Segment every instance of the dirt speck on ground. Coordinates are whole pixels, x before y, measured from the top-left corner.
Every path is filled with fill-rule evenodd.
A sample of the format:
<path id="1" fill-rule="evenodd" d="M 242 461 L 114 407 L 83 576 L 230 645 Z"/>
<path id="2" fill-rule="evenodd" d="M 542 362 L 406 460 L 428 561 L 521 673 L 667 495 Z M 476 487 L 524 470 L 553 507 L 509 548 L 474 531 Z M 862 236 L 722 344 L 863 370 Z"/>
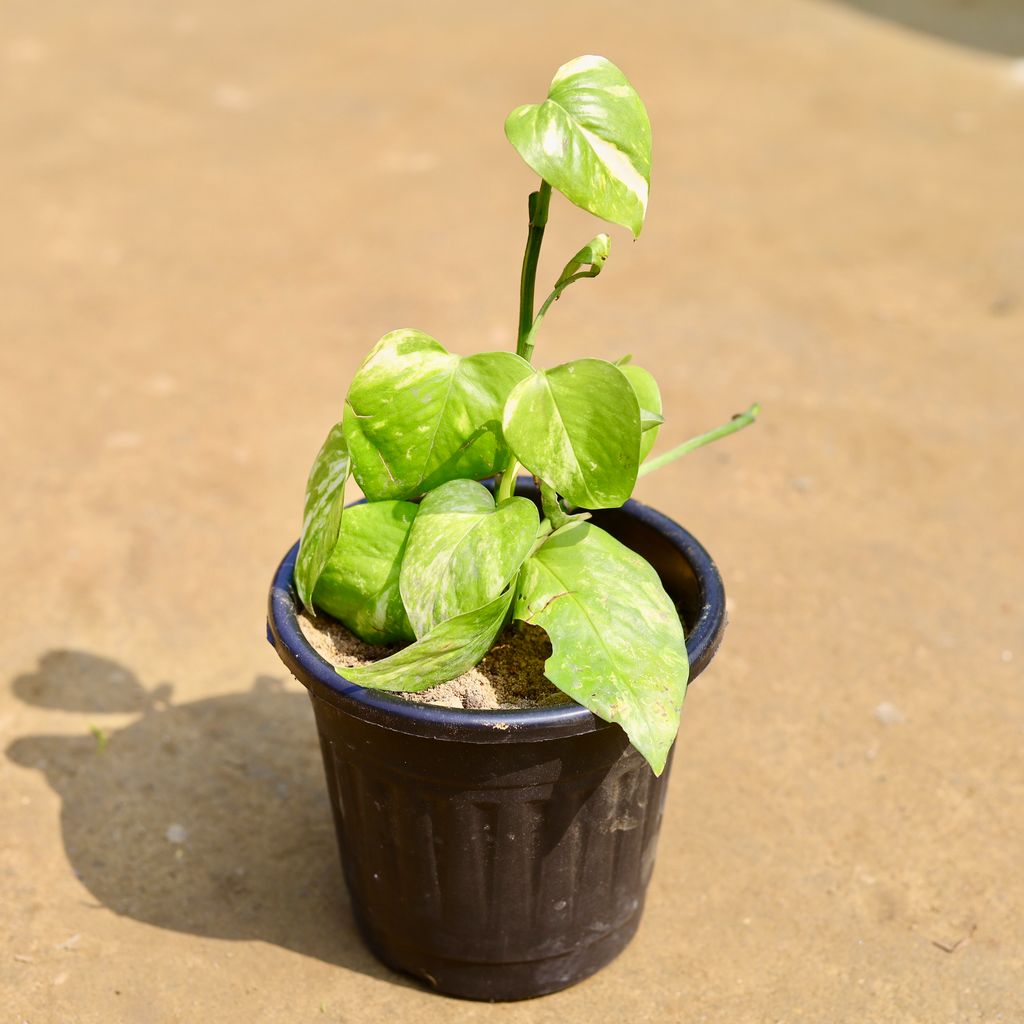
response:
<path id="1" fill-rule="evenodd" d="M 507 629 L 479 664 L 457 678 L 419 692 L 404 692 L 397 695 L 411 701 L 448 707 L 478 710 L 504 710 L 551 706 L 571 702 L 569 698 L 544 677 L 544 663 L 551 653 L 551 644 L 544 630 L 526 623 L 515 623 Z M 324 615 L 314 618 L 304 613 L 299 615 L 300 629 L 315 650 L 338 669 L 366 665 L 381 660 L 398 650 L 398 646 L 376 646 L 365 643 L 339 622 Z"/>

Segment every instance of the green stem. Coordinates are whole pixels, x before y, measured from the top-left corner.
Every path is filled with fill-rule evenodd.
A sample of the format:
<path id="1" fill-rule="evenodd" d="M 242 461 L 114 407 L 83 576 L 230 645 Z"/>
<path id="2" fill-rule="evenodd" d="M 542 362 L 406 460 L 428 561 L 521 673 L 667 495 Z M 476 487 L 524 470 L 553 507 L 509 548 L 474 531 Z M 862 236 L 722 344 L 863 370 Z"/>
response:
<path id="1" fill-rule="evenodd" d="M 559 299 L 563 291 L 572 283 L 583 278 L 595 277 L 599 271 L 594 269 L 574 274 L 557 287 L 550 293 L 541 306 L 523 342 L 520 354 L 529 361 L 532 361 L 532 357 L 535 346 L 535 337 L 547 312 L 552 304 Z"/>
<path id="2" fill-rule="evenodd" d="M 736 432 L 752 424 L 760 412 L 760 406 L 755 403 L 742 414 L 737 414 L 727 423 L 717 428 L 697 436 L 662 454 L 643 463 L 639 469 L 638 476 L 643 476 L 667 464 L 700 447 Z"/>
<path id="3" fill-rule="evenodd" d="M 547 223 L 551 192 L 551 185 L 542 180 L 539 190 L 529 195 L 529 227 L 521 274 L 519 315 L 516 353 L 529 361 L 532 352 L 532 344 L 528 354 L 525 346 L 534 323 L 534 306 L 537 269 L 544 232 Z M 519 465 L 512 453 L 502 471 L 496 499 L 499 502 L 513 496 Z"/>
<path id="4" fill-rule="evenodd" d="M 519 465 L 514 456 L 510 456 L 509 460 L 502 472 L 500 481 L 495 500 L 497 504 L 513 496 L 518 473 Z"/>
<path id="5" fill-rule="evenodd" d="M 533 325 L 536 277 L 539 256 L 548 217 L 551 192 L 551 187 L 546 181 L 542 181 L 539 191 L 530 194 L 529 205 L 529 232 L 522 265 L 520 288 L 519 322 L 517 340 L 517 353 L 525 358 L 524 349 L 525 341 Z"/>

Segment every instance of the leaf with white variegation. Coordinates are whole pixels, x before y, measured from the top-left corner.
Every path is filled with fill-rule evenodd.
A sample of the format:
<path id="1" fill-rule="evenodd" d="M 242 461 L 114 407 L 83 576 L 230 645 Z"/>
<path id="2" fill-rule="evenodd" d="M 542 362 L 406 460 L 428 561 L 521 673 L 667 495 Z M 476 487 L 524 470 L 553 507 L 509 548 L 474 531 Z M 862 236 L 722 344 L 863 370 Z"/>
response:
<path id="1" fill-rule="evenodd" d="M 410 534 L 401 567 L 400 588 L 409 619 L 417 636 L 424 636 L 439 623 L 490 602 L 504 590 L 529 553 L 540 527 L 536 505 L 524 497 L 510 497 L 497 505 L 489 489 L 474 480 L 455 480 L 441 485 L 424 496 Z"/>
<path id="2" fill-rule="evenodd" d="M 642 228 L 647 208 L 651 166 L 651 131 L 648 115 L 640 98 L 621 71 L 604 57 L 589 55 L 572 60 L 557 70 L 544 103 L 517 107 L 506 119 L 505 134 L 528 165 L 543 179 L 578 206 L 603 219 L 627 227 L 638 237 Z"/>
<path id="3" fill-rule="evenodd" d="M 294 575 L 297 592 L 304 607 L 313 613 L 312 595 L 317 582 L 335 546 L 342 521 L 345 485 L 349 476 L 351 464 L 343 424 L 339 422 L 330 431 L 315 459 L 308 477 L 305 501 L 303 527 Z"/>
<path id="4" fill-rule="evenodd" d="M 585 358 L 544 371 L 538 371 L 518 384 L 509 397 L 503 417 L 503 432 L 517 459 L 532 473 L 548 483 L 571 504 L 592 509 L 618 507 L 628 499 L 636 482 L 640 444 L 640 409 L 634 390 L 620 368 L 607 361 Z"/>
<path id="5" fill-rule="evenodd" d="M 365 687 L 392 691 L 417 692 L 458 677 L 476 665 L 488 651 L 503 626 L 513 598 L 512 588 L 482 607 L 444 621 L 416 642 L 381 661 L 361 667 L 339 669 L 340 674 L 351 681 Z"/>
<path id="6" fill-rule="evenodd" d="M 372 500 L 413 497 L 449 480 L 463 478 L 481 479 L 497 472 L 508 455 L 500 429 L 501 413 L 510 390 L 531 371 L 528 363 L 512 352 L 485 352 L 464 358 L 447 352 L 436 340 L 419 331 L 404 329 L 389 333 L 379 341 L 352 380 L 345 407 L 344 423 L 351 453 L 353 474 L 366 496 Z"/>
<path id="7" fill-rule="evenodd" d="M 641 434 L 639 459 L 642 463 L 652 449 L 656 441 L 659 426 L 664 422 L 662 402 L 660 390 L 654 377 L 650 372 L 631 363 L 618 363 L 618 369 L 624 374 L 631 385 L 637 397 L 641 412 Z"/>
<path id="8" fill-rule="evenodd" d="M 340 621 L 365 642 L 373 644 L 385 644 L 416 639 L 400 595 L 399 577 L 410 529 L 417 515 L 418 505 L 404 501 L 382 501 L 353 505 L 345 511 L 336 545 L 315 587 L 313 601 L 316 606 Z"/>
<path id="9" fill-rule="evenodd" d="M 634 746 L 647 759 L 656 775 L 662 772 L 677 730 L 688 677 L 688 661 L 684 636 L 677 611 L 654 569 L 641 557 L 590 523 L 574 523 L 553 534 L 526 562 L 521 573 L 515 617 L 544 628 L 551 640 L 553 652 L 545 664 L 545 675 L 558 688 L 603 719 L 620 724 Z"/>

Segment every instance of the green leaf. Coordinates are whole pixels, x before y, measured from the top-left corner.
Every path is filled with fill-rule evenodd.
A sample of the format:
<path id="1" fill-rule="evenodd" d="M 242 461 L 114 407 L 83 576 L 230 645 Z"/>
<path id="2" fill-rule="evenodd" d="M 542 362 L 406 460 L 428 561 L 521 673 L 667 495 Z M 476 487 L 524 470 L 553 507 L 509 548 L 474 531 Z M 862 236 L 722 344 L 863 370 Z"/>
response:
<path id="1" fill-rule="evenodd" d="M 514 616 L 545 628 L 554 649 L 545 666 L 545 676 L 565 693 L 606 721 L 619 723 L 657 775 L 662 772 L 676 734 L 688 677 L 688 662 L 684 636 L 677 611 L 654 569 L 641 557 L 590 523 L 574 523 L 553 534 L 523 566 Z"/>
<path id="2" fill-rule="evenodd" d="M 618 507 L 628 499 L 636 482 L 640 444 L 640 417 L 638 401 L 622 369 L 605 360 L 587 358 L 535 373 L 518 384 L 509 396 L 503 419 L 504 435 L 519 461 L 532 473 L 553 486 L 570 504 L 590 508 Z"/>
<path id="3" fill-rule="evenodd" d="M 664 422 L 662 401 L 659 388 L 655 379 L 649 371 L 632 364 L 624 364 L 620 362 L 618 366 L 632 386 L 641 409 L 641 436 L 639 459 L 642 463 L 654 446 L 658 432 L 657 427 Z"/>
<path id="4" fill-rule="evenodd" d="M 496 506 L 490 490 L 473 480 L 454 480 L 439 486 L 424 497 L 413 525 L 401 569 L 400 584 L 404 604 L 416 636 L 424 636 L 439 623 L 490 602 L 503 591 L 524 562 L 537 536 L 540 521 L 535 504 L 524 497 L 510 497 Z"/>
<path id="5" fill-rule="evenodd" d="M 341 622 L 367 643 L 382 644 L 411 640 L 415 637 L 400 596 L 399 576 L 408 537 L 418 510 L 417 505 L 403 501 L 384 501 L 353 505 L 345 513 L 337 543 L 313 593 L 314 604 Z"/>
<path id="6" fill-rule="evenodd" d="M 335 546 L 341 525 L 344 502 L 344 491 L 351 467 L 349 451 L 342 422 L 337 423 L 330 431 L 315 459 L 308 477 L 305 501 L 303 527 L 294 575 L 298 595 L 304 607 L 313 613 L 312 595 L 317 582 Z"/>
<path id="7" fill-rule="evenodd" d="M 531 371 L 528 362 L 511 352 L 486 352 L 464 358 L 447 352 L 436 340 L 418 331 L 405 329 L 389 333 L 378 342 L 353 379 L 345 406 L 344 424 L 352 456 L 354 476 L 369 500 L 413 497 L 451 479 L 488 477 L 499 470 L 508 456 L 500 428 L 501 412 L 510 390 Z"/>
<path id="8" fill-rule="evenodd" d="M 590 55 L 577 58 L 557 69 L 545 103 L 518 107 L 506 118 L 505 134 L 527 164 L 541 177 L 575 204 L 596 216 L 631 229 L 635 237 L 640 235 L 647 207 L 651 166 L 651 128 L 643 102 L 619 69 L 603 57 Z"/>
<path id="9" fill-rule="evenodd" d="M 345 678 L 361 686 L 392 691 L 415 692 L 455 678 L 474 667 L 488 651 L 503 626 L 513 598 L 512 588 L 482 607 L 447 620 L 437 625 L 432 631 L 416 642 L 383 660 L 366 666 L 339 670 Z"/>
<path id="10" fill-rule="evenodd" d="M 610 253 L 611 239 L 608 235 L 603 233 L 598 235 L 579 251 L 574 256 L 565 266 L 555 286 L 556 291 L 565 286 L 570 282 L 574 275 L 581 274 L 588 277 L 596 277 L 600 272 Z M 584 266 L 589 269 L 584 271 Z"/>

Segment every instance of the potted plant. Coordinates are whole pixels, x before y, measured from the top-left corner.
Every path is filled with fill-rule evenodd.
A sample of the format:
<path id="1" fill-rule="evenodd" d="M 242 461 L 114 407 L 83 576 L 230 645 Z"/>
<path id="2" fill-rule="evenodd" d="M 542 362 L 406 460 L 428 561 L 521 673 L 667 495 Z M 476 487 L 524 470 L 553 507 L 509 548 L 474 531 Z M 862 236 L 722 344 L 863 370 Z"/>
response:
<path id="1" fill-rule="evenodd" d="M 650 180 L 651 132 L 645 106 L 620 70 L 603 57 L 582 56 L 558 68 L 545 102 L 514 109 L 505 123 L 506 136 L 542 181 L 530 197 L 516 348 L 460 357 L 416 329 L 390 332 L 375 345 L 350 384 L 341 421 L 332 428 L 309 474 L 301 540 L 282 561 L 271 589 L 268 636 L 287 666 L 309 689 L 317 720 L 342 860 L 356 921 L 369 945 L 384 961 L 454 995 L 512 1000 L 557 990 L 594 972 L 618 953 L 636 930 L 653 861 L 669 763 L 686 686 L 713 656 L 724 624 L 724 595 L 717 571 L 704 549 L 676 523 L 629 499 L 639 476 L 754 421 L 757 407 L 662 455 L 648 458 L 664 416 L 654 376 L 629 360 L 578 359 L 542 370 L 531 362 L 544 317 L 567 288 L 599 274 L 610 252 L 610 237 L 600 233 L 570 259 L 536 312 L 535 281 L 552 189 L 593 215 L 641 234 Z M 501 637 L 514 637 L 524 623 L 544 631 L 551 648 L 542 673 L 565 697 L 561 704 L 496 710 L 453 708 L 420 702 L 419 695 L 474 668 Z M 308 616 L 328 617 L 388 655 L 338 671 L 316 652 L 300 626 Z M 344 508 L 345 485 L 352 476 L 367 500 Z"/>

